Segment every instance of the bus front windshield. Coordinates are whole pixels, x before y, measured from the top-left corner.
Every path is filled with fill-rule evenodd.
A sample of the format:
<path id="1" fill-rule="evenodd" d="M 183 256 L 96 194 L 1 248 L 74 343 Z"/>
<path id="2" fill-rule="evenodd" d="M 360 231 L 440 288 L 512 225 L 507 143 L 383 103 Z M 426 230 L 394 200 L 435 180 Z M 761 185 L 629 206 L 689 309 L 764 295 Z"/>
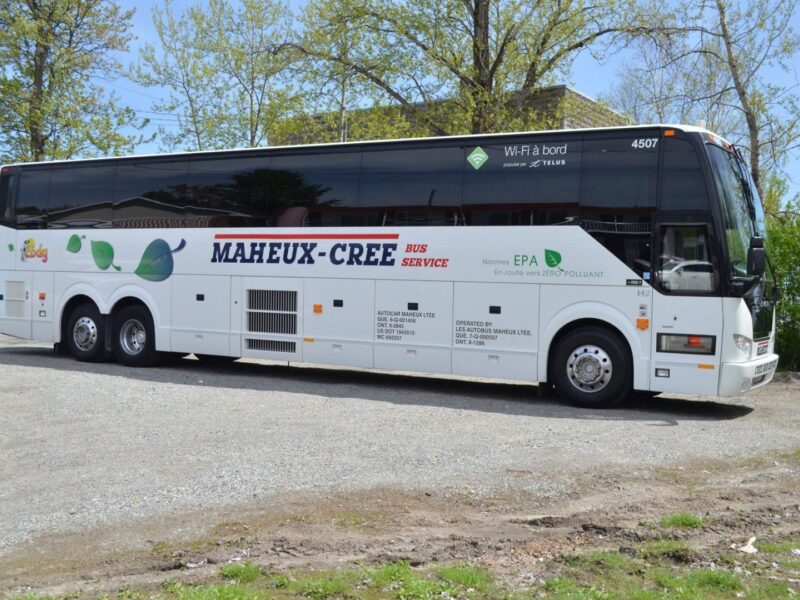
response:
<path id="1" fill-rule="evenodd" d="M 745 177 L 746 169 L 742 169 L 738 158 L 734 154 L 712 144 L 708 144 L 709 151 L 717 187 L 722 204 L 721 211 L 728 251 L 732 277 L 747 277 L 747 256 L 751 238 L 756 232 L 756 203 L 760 211 L 760 199 L 750 191 L 752 189 Z M 764 226 L 762 219 L 759 229 Z M 762 229 L 757 235 L 764 234 Z"/>

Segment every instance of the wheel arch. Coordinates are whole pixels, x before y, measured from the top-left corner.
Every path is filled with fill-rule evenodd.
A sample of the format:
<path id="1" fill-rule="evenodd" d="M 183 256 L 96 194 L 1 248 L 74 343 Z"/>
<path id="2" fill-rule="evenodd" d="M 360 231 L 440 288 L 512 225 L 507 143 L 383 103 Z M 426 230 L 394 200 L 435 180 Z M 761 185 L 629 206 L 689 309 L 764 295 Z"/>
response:
<path id="1" fill-rule="evenodd" d="M 596 302 L 581 302 L 566 307 L 551 318 L 540 334 L 540 351 L 537 364 L 541 380 L 552 381 L 549 371 L 549 364 L 553 349 L 560 339 L 570 332 L 580 327 L 587 326 L 603 327 L 610 330 L 621 337 L 629 353 L 633 370 L 633 378 L 634 388 L 639 389 L 642 383 L 642 378 L 647 378 L 648 372 L 637 363 L 647 356 L 637 331 L 632 323 L 616 307 Z"/>

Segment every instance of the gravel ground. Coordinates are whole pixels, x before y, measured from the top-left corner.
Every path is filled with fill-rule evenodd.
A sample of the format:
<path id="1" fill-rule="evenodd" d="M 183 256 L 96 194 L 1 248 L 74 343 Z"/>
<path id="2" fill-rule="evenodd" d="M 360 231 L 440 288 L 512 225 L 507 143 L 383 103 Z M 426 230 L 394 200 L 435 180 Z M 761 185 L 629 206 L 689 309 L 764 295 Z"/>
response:
<path id="1" fill-rule="evenodd" d="M 800 445 L 800 384 L 787 380 L 723 405 L 707 398 L 669 397 L 635 400 L 623 408 L 609 411 L 588 411 L 561 405 L 554 399 L 537 400 L 531 386 L 263 364 L 245 362 L 212 370 L 191 359 L 155 369 L 127 369 L 114 364 L 86 365 L 53 354 L 48 346 L 0 338 L 0 553 L 45 532 L 77 531 L 94 525 L 192 510 L 239 505 L 288 493 L 366 490 L 379 486 L 406 489 L 443 488 L 483 495 L 514 486 L 513 474 L 524 470 L 542 476 L 525 490 L 556 495 L 570 472 L 681 464 L 688 461 L 752 455 Z"/>

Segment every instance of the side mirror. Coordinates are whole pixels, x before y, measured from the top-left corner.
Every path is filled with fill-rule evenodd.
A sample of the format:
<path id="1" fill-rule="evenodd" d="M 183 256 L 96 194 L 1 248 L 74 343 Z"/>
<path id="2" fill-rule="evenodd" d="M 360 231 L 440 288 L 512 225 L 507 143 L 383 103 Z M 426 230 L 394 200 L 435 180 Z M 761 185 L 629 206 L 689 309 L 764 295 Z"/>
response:
<path id="1" fill-rule="evenodd" d="M 753 236 L 750 241 L 750 245 L 747 256 L 747 273 L 751 276 L 760 276 L 764 274 L 766 267 L 766 253 L 764 247 L 764 241 L 762 237 L 758 236 Z"/>

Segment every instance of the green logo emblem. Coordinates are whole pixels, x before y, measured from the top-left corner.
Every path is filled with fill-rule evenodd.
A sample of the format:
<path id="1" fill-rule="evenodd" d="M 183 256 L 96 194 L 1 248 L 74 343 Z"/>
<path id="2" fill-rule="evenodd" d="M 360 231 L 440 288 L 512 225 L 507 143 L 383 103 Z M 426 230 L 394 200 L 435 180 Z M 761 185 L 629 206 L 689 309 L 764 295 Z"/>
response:
<path id="1" fill-rule="evenodd" d="M 553 268 L 557 268 L 562 271 L 564 270 L 560 266 L 561 261 L 562 257 L 560 253 L 554 250 L 549 249 L 545 249 L 545 261 L 548 267 Z"/>
<path id="2" fill-rule="evenodd" d="M 479 169 L 488 161 L 489 157 L 487 153 L 480 147 L 477 147 L 468 155 L 467 160 L 474 169 L 477 170 Z"/>

